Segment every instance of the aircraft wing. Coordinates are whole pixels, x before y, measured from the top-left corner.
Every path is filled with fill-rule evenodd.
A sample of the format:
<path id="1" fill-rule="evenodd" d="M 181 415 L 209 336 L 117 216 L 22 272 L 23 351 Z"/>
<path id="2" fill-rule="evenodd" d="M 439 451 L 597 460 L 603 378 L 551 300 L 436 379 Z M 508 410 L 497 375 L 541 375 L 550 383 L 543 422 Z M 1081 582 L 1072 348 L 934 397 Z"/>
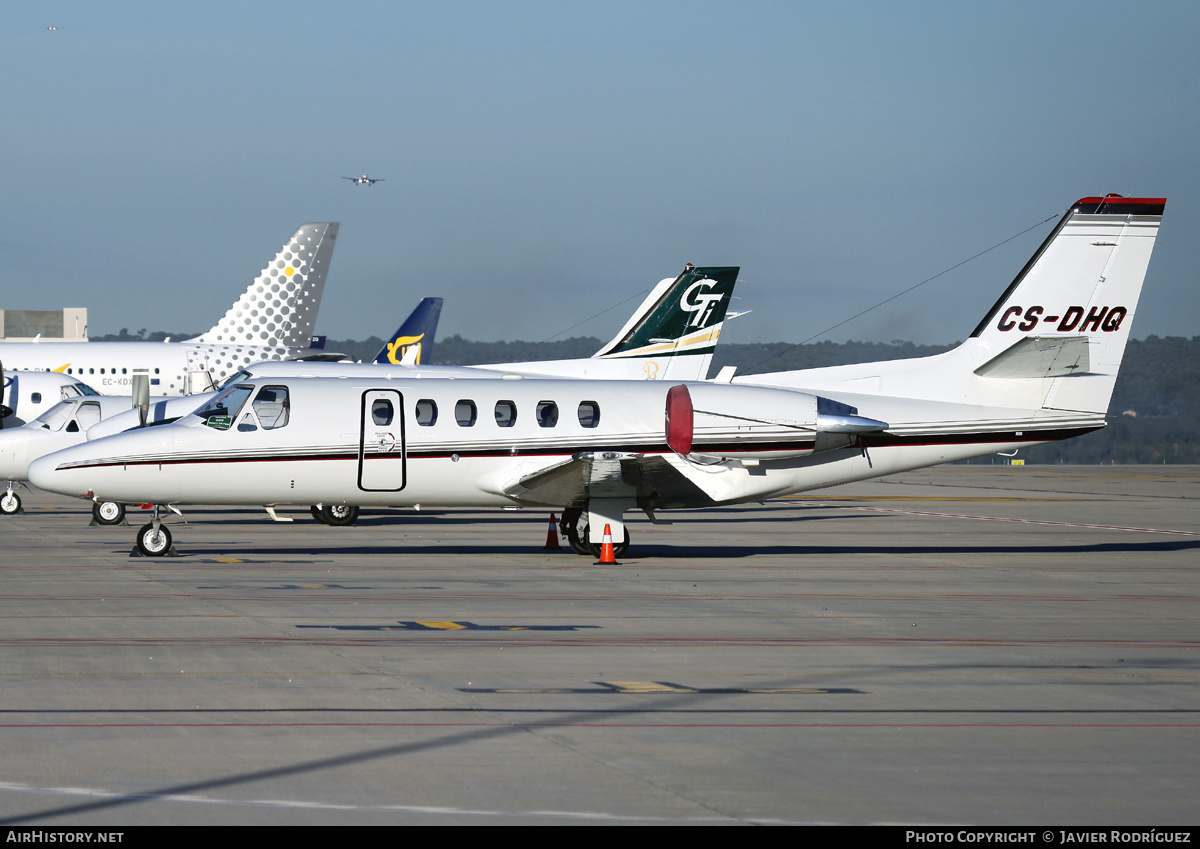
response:
<path id="1" fill-rule="evenodd" d="M 576 455 L 571 459 L 524 476 L 503 489 L 503 495 L 522 501 L 567 506 L 584 506 L 589 498 L 631 497 L 641 499 L 651 499 L 662 505 L 711 501 L 711 497 L 660 455 L 650 456 L 620 452 L 596 452 Z"/>

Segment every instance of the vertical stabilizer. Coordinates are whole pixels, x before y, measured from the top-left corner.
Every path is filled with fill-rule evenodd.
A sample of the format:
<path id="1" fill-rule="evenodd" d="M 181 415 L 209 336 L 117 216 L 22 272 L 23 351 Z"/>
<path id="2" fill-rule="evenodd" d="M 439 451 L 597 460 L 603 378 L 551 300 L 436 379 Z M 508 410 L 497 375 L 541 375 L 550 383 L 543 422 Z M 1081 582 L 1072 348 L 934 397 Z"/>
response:
<path id="1" fill-rule="evenodd" d="M 239 299 L 212 329 L 191 341 L 269 347 L 307 348 L 312 335 L 338 230 L 338 223 L 311 223 L 300 226 Z"/>
<path id="2" fill-rule="evenodd" d="M 618 334 L 595 354 L 594 358 L 613 359 L 632 358 L 652 360 L 663 365 L 664 372 L 657 379 L 669 378 L 675 380 L 704 379 L 721 332 L 740 267 L 694 267 L 690 265 L 673 281 L 668 279 L 660 282 Z"/>
<path id="3" fill-rule="evenodd" d="M 419 365 L 428 363 L 444 298 L 424 298 L 400 327 L 379 351 L 373 362 L 380 364 L 406 364 Z"/>
<path id="4" fill-rule="evenodd" d="M 1165 205 L 1164 198 L 1128 198 L 1112 195 L 1078 200 L 965 343 L 990 357 L 973 371 L 976 375 L 994 381 L 1039 381 L 1044 388 L 1043 408 L 1105 413 L 1111 397 Z"/>

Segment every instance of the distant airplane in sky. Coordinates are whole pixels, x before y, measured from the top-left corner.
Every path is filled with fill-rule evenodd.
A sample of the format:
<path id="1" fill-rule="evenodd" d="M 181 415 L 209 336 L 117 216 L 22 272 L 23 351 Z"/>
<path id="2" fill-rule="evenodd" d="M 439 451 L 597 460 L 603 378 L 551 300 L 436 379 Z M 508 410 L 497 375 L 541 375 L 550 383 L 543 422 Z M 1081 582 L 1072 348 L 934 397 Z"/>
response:
<path id="1" fill-rule="evenodd" d="M 385 178 L 371 178 L 364 172 L 360 177 L 342 177 L 342 179 L 346 179 L 351 181 L 357 185 L 372 185 L 378 182 L 384 181 Z"/>

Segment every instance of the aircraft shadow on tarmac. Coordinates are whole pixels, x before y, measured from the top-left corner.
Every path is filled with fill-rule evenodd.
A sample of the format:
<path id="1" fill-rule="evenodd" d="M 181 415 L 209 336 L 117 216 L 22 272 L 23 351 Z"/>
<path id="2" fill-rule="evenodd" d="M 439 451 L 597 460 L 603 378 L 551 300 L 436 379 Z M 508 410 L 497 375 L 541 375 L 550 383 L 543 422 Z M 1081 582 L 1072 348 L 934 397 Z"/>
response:
<path id="1" fill-rule="evenodd" d="M 763 545 L 749 540 L 743 545 L 654 544 L 639 544 L 620 560 L 625 563 L 659 559 L 678 559 L 713 560 L 776 556 L 894 555 L 899 556 L 961 554 L 1059 555 L 1064 554 L 1132 554 L 1151 555 L 1200 548 L 1200 539 L 1080 544 L 1031 545 L 971 544 L 964 534 L 964 542 L 947 541 L 943 544 L 903 545 L 860 545 L 850 541 L 843 545 Z M 419 555 L 427 558 L 431 556 L 493 555 L 536 557 L 538 565 L 583 566 L 591 559 L 564 552 L 542 552 L 537 544 L 517 545 L 482 540 L 472 545 L 453 542 L 427 542 L 419 540 L 398 544 L 387 543 L 352 545 L 339 544 L 317 537 L 308 545 L 275 546 L 236 541 L 218 542 L 175 540 L 180 555 L 189 558 L 238 556 L 259 559 L 273 559 L 281 557 L 384 556 Z"/>
<path id="2" fill-rule="evenodd" d="M 531 721 L 511 721 L 499 726 L 452 732 L 428 740 L 363 750 L 346 754 L 141 791 L 103 799 L 90 798 L 86 801 L 0 818 L 0 825 L 14 825 L 157 801 L 177 801 L 178 797 L 226 788 L 243 787 L 261 782 L 343 768 L 378 760 L 408 756 L 516 735 L 526 735 L 530 727 L 546 728 L 596 722 L 617 714 L 652 714 L 665 712 L 714 713 L 761 713 L 762 709 L 706 709 L 695 704 L 728 695 L 721 693 L 695 692 L 662 696 L 638 697 L 637 706 L 578 709 L 548 708 L 517 711 L 535 715 Z M 495 708 L 454 707 L 439 709 L 439 713 L 486 715 L 488 722 L 495 722 Z M 322 708 L 265 709 L 277 714 L 318 713 L 356 714 L 362 711 Z M 429 707 L 382 709 L 387 713 L 431 713 Z M 261 713 L 265 711 L 233 709 L 232 714 Z M 403 815 L 406 811 L 401 809 L 378 811 L 385 814 Z M 610 698 L 610 694 L 597 688 L 601 698 Z M 731 815 L 729 821 L 753 819 Z M 622 820 L 619 814 L 603 819 Z M 194 715 L 205 711 L 183 711 Z M 376 709 L 369 712 L 376 715 L 382 711 Z M 497 811 L 500 817 L 510 812 Z M 157 712 L 138 710 L 142 714 Z M 540 815 L 553 819 L 553 815 Z"/>

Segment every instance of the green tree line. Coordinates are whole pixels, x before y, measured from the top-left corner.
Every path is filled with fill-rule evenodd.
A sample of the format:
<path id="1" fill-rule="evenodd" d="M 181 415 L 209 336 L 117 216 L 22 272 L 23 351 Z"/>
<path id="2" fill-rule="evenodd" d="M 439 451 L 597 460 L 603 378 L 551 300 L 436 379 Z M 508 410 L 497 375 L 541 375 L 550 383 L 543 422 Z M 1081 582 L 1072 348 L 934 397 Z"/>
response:
<path id="1" fill-rule="evenodd" d="M 1109 410 L 1109 425 L 1099 431 L 1075 439 L 1024 449 L 1018 454 L 1029 463 L 1200 464 L 1200 337 L 1151 337 L 1129 341 Z M 720 343 L 714 356 L 711 374 L 726 365 L 734 365 L 742 375 L 927 356 L 947 350 L 954 345 L 922 346 L 907 342 L 875 343 L 850 341 L 842 343 L 823 342 L 801 345 L 789 343 Z M 464 365 L 589 357 L 603 342 L 595 337 L 578 337 L 552 342 L 476 342 L 454 335 L 433 344 L 430 364 Z M 328 340 L 326 350 L 341 352 L 361 361 L 372 359 L 385 342 L 380 337 L 363 340 Z M 92 338 L 96 341 L 159 341 L 168 337 L 178 340 L 194 337 L 196 333 L 130 332 L 124 327 L 119 334 Z M 991 458 L 981 458 L 971 462 L 992 462 Z"/>

